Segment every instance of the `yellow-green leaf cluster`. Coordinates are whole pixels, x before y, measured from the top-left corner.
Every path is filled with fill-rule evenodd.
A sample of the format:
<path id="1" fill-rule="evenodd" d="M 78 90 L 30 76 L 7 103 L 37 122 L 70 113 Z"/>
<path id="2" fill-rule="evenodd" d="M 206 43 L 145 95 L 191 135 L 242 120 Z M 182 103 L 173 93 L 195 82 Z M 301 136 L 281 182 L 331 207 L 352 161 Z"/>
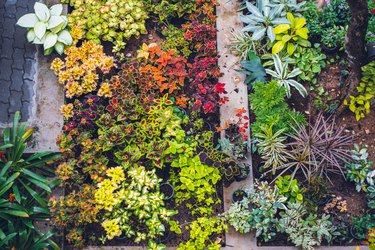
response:
<path id="1" fill-rule="evenodd" d="M 365 117 L 370 111 L 371 102 L 375 96 L 375 61 L 374 61 L 361 68 L 363 71 L 363 76 L 361 82 L 357 88 L 358 96 L 350 96 L 350 99 L 344 101 L 344 104 L 347 105 L 352 112 L 355 113 L 356 119 L 357 121 Z"/>
<path id="2" fill-rule="evenodd" d="M 312 46 L 308 40 L 308 29 L 305 27 L 306 23 L 306 19 L 302 17 L 300 18 L 294 17 L 292 13 L 287 13 L 287 18 L 291 24 L 281 24 L 275 27 L 274 32 L 276 35 L 276 41 L 273 45 L 272 50 L 272 54 L 276 54 L 280 52 L 286 48 L 288 55 L 292 55 L 298 46 L 308 47 Z"/>

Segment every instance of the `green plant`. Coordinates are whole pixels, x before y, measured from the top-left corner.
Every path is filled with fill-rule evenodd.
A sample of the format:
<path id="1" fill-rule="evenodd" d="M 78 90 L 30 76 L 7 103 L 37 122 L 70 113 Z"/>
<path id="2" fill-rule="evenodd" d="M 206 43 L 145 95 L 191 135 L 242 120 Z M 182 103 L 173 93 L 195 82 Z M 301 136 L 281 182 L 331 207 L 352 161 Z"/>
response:
<path id="1" fill-rule="evenodd" d="M 366 194 L 368 206 L 371 209 L 375 209 L 375 185 L 374 185 L 367 187 L 367 194 Z"/>
<path id="2" fill-rule="evenodd" d="M 266 73 L 260 59 L 254 52 L 250 51 L 248 55 L 249 60 L 240 61 L 240 64 L 242 69 L 237 71 L 246 75 L 246 78 L 244 82 L 247 86 L 248 85 L 249 89 L 252 89 L 252 84 L 257 81 L 260 82 L 266 82 Z"/>
<path id="3" fill-rule="evenodd" d="M 17 21 L 17 25 L 28 29 L 27 40 L 36 44 L 43 44 L 44 52 L 45 55 L 49 55 L 55 49 L 60 55 L 64 52 L 64 47 L 72 44 L 73 40 L 67 28 L 68 20 L 62 13 L 63 8 L 62 4 L 57 4 L 52 6 L 48 9 L 46 5 L 42 3 L 36 2 L 34 6 L 35 14 L 33 13 L 27 14 L 23 16 Z"/>
<path id="4" fill-rule="evenodd" d="M 288 203 L 286 211 L 280 213 L 281 218 L 279 219 L 278 229 L 280 232 L 284 232 L 288 234 L 288 238 L 297 246 L 303 249 L 308 250 L 313 250 L 315 246 L 319 246 L 324 239 L 330 242 L 335 231 L 335 228 L 332 224 L 329 219 L 329 215 L 323 215 L 319 219 L 316 214 L 307 214 L 306 210 L 301 203 Z"/>
<path id="5" fill-rule="evenodd" d="M 362 67 L 362 75 L 361 82 L 357 88 L 358 96 L 350 96 L 350 100 L 344 100 L 344 104 L 349 106 L 349 108 L 355 115 L 357 121 L 366 116 L 370 111 L 371 106 L 371 102 L 375 96 L 375 61 L 373 61 L 368 64 Z"/>
<path id="6" fill-rule="evenodd" d="M 251 213 L 250 204 L 251 206 L 250 200 L 246 197 L 244 197 L 241 201 L 235 202 L 231 205 L 229 209 L 223 214 L 228 224 L 229 224 L 234 227 L 235 230 L 241 233 L 247 233 L 254 229 L 252 223 L 247 219 L 250 217 Z"/>
<path id="7" fill-rule="evenodd" d="M 283 63 L 280 58 L 278 54 L 274 55 L 272 55 L 275 67 L 275 71 L 270 69 L 265 69 L 266 73 L 274 77 L 277 82 L 279 86 L 283 86 L 284 87 L 286 92 L 286 95 L 289 99 L 291 96 L 291 86 L 297 89 L 297 90 L 303 97 L 307 97 L 307 92 L 303 85 L 292 79 L 293 78 L 301 74 L 303 72 L 298 68 L 294 68 L 290 73 L 289 70 L 289 66 L 288 62 Z"/>
<path id="8" fill-rule="evenodd" d="M 227 46 L 227 47 L 234 55 L 239 56 L 241 60 L 245 60 L 248 59 L 248 55 L 252 52 L 254 52 L 258 55 L 265 53 L 266 49 L 264 45 L 262 45 L 260 41 L 254 41 L 250 35 L 246 32 L 241 32 L 237 33 L 233 33 L 232 37 L 230 38 L 230 42 Z"/>
<path id="9" fill-rule="evenodd" d="M 295 203 L 302 203 L 303 201 L 303 197 L 302 190 L 299 186 L 299 184 L 296 179 L 292 180 L 290 175 L 285 175 L 287 176 L 280 176 L 276 179 L 275 183 L 278 189 L 278 193 L 288 198 L 288 202 Z"/>
<path id="10" fill-rule="evenodd" d="M 345 175 L 349 181 L 356 183 L 356 191 L 359 192 L 362 190 L 366 192 L 368 186 L 374 185 L 375 174 L 375 170 L 372 170 L 373 166 L 372 161 L 368 160 L 367 145 L 364 145 L 360 148 L 358 144 L 354 144 L 354 150 L 350 150 L 351 156 L 352 161 L 345 164 Z"/>
<path id="11" fill-rule="evenodd" d="M 323 44 L 324 45 L 329 48 L 334 48 L 336 47 L 341 48 L 345 43 L 345 38 L 347 27 L 337 26 L 333 26 L 333 27 L 323 31 L 322 34 L 321 41 Z"/>
<path id="12" fill-rule="evenodd" d="M 358 216 L 353 216 L 351 221 L 352 231 L 355 237 L 361 240 L 365 240 L 369 229 L 375 226 L 375 215 L 373 214 L 366 214 L 368 215 Z"/>
<path id="13" fill-rule="evenodd" d="M 190 14 L 196 11 L 196 5 L 197 7 L 195 0 L 186 0 L 182 1 L 176 0 L 157 0 L 155 1 L 150 1 L 150 3 L 146 3 L 146 7 L 158 16 L 160 21 L 169 21 L 167 20 L 174 17 L 178 17 L 180 18 L 187 14 Z"/>
<path id="14" fill-rule="evenodd" d="M 108 178 L 98 184 L 98 188 L 95 192 L 95 203 L 98 208 L 104 210 L 104 215 L 101 224 L 106 232 L 107 239 L 111 240 L 116 236 L 124 235 L 128 238 L 134 238 L 134 242 L 138 243 L 146 239 L 151 240 L 164 233 L 165 229 L 162 221 L 168 222 L 172 216 L 178 212 L 173 210 L 168 210 L 164 207 L 163 196 L 159 190 L 159 185 L 162 179 L 158 179 L 154 170 L 147 171 L 143 166 L 131 165 L 125 162 L 123 167 L 119 167 L 111 168 L 106 171 Z M 144 229 L 140 229 L 139 224 L 144 225 Z"/>
<path id="15" fill-rule="evenodd" d="M 286 94 L 283 87 L 279 86 L 276 81 L 272 81 L 268 83 L 256 82 L 254 84 L 254 91 L 249 97 L 251 108 L 255 114 L 257 120 L 251 126 L 253 134 L 257 134 L 262 132 L 261 127 L 264 126 L 272 126 L 274 132 L 280 130 L 285 130 L 285 133 L 294 133 L 290 126 L 296 126 L 297 123 L 306 124 L 305 117 L 301 114 L 290 109 L 288 107 L 284 100 Z"/>
<path id="16" fill-rule="evenodd" d="M 307 48 L 297 47 L 297 50 L 293 53 L 293 57 L 296 62 L 296 66 L 303 72 L 298 75 L 298 79 L 303 81 L 310 82 L 316 85 L 317 81 L 316 75 L 321 74 L 321 69 L 326 66 L 325 59 L 326 59 L 326 55 L 322 53 L 320 47 L 319 49 L 319 44 L 315 44 L 318 45 L 313 48 Z"/>
<path id="17" fill-rule="evenodd" d="M 178 250 L 188 250 L 192 249 L 201 250 L 207 249 L 214 250 L 219 250 L 221 246 L 219 236 L 216 238 L 212 238 L 213 236 L 218 235 L 222 233 L 227 230 L 227 226 L 224 222 L 224 218 L 208 217 L 199 217 L 188 226 L 187 227 L 190 231 L 190 239 L 185 243 L 180 243 Z"/>
<path id="18" fill-rule="evenodd" d="M 298 46 L 307 47 L 311 47 L 311 43 L 308 40 L 308 29 L 304 27 L 306 23 L 306 19 L 302 17 L 303 18 L 294 17 L 292 13 L 287 13 L 287 18 L 291 24 L 281 24 L 275 27 L 274 32 L 276 34 L 276 38 L 275 38 L 277 42 L 274 43 L 272 47 L 272 54 L 276 54 L 280 52 L 286 47 L 288 55 L 292 55 Z"/>
<path id="19" fill-rule="evenodd" d="M 248 221 L 256 231 L 256 237 L 262 236 L 263 240 L 267 242 L 269 240 L 275 235 L 276 231 L 277 220 L 276 215 L 280 210 L 286 209 L 284 203 L 286 202 L 287 198 L 279 194 L 277 188 L 271 188 L 267 182 L 261 182 L 255 184 L 255 188 L 247 190 L 247 195 L 250 201 L 250 205 L 253 206 L 249 217 Z"/>
<path id="20" fill-rule="evenodd" d="M 305 1 L 298 1 L 297 3 L 297 0 L 271 0 L 271 6 L 274 5 L 282 5 L 283 7 L 283 12 L 287 13 L 290 12 L 295 14 L 299 16 L 305 11 L 306 11 L 306 7 L 304 6 L 308 3 Z"/>
<path id="21" fill-rule="evenodd" d="M 185 153 L 181 153 L 178 158 L 172 162 L 171 166 L 180 168 L 180 172 L 178 174 L 178 182 L 172 182 L 175 188 L 175 194 L 176 202 L 179 203 L 192 198 L 194 202 L 189 202 L 187 206 L 193 214 L 198 213 L 204 215 L 208 215 L 212 213 L 212 205 L 219 202 L 216 196 L 216 190 L 215 185 L 221 178 L 219 171 L 217 168 L 205 165 L 200 160 L 199 156 L 191 157 Z"/>
<path id="22" fill-rule="evenodd" d="M 83 33 L 83 37 L 98 44 L 102 40 L 112 42 L 115 46 L 114 51 L 116 52 L 125 47 L 124 40 L 128 40 L 133 36 L 138 36 L 141 34 L 146 34 L 145 20 L 148 18 L 147 13 L 142 1 L 136 0 L 129 1 L 113 0 L 97 1 L 91 0 L 87 1 L 73 0 L 63 0 L 62 2 L 74 7 L 74 9 L 68 16 L 69 22 L 71 27 L 79 27 Z"/>
<path id="23" fill-rule="evenodd" d="M 274 7 L 271 7 L 268 5 L 269 1 L 257 0 L 256 6 L 246 0 L 246 5 L 247 9 L 250 13 L 249 15 L 241 16 L 240 18 L 243 23 L 248 24 L 241 30 L 244 32 L 249 32 L 253 33 L 252 38 L 254 41 L 263 40 L 267 34 L 267 36 L 272 43 L 275 40 L 276 36 L 273 31 L 274 31 L 274 25 L 289 23 L 287 19 L 280 17 L 284 6 L 282 5 L 278 5 Z"/>
<path id="24" fill-rule="evenodd" d="M 278 166 L 286 162 L 288 153 L 285 142 L 286 140 L 286 136 L 282 136 L 284 129 L 279 130 L 274 133 L 272 127 L 272 126 L 261 126 L 262 133 L 253 134 L 256 138 L 258 151 L 265 162 L 264 163 L 263 169 L 266 169 L 272 167 L 272 174 L 275 174 Z"/>
<path id="25" fill-rule="evenodd" d="M 56 181 L 50 182 L 47 177 L 53 177 L 53 172 L 44 165 L 58 158 L 61 155 L 46 151 L 33 154 L 25 158 L 26 140 L 32 135 L 33 129 L 26 130 L 26 123 L 19 124 L 20 117 L 20 113 L 16 112 L 14 116 L 13 124 L 11 128 L 5 128 L 3 135 L 4 142 L 0 149 L 3 155 L 0 160 L 0 247 L 7 249 L 41 249 L 47 247 L 54 249 L 59 249 L 56 243 L 51 240 L 53 233 L 50 231 L 43 233 L 36 227 L 34 227 L 34 223 L 38 221 L 48 221 L 50 214 L 47 208 L 46 196 L 51 193 L 51 189 L 58 183 Z"/>
<path id="26" fill-rule="evenodd" d="M 162 43 L 162 49 L 165 51 L 174 50 L 176 56 L 180 55 L 181 53 L 186 59 L 191 54 L 191 50 L 189 48 L 189 42 L 185 39 L 184 32 L 183 30 L 178 28 L 173 25 L 169 24 L 168 26 L 163 27 L 162 31 L 162 35 L 166 38 Z"/>

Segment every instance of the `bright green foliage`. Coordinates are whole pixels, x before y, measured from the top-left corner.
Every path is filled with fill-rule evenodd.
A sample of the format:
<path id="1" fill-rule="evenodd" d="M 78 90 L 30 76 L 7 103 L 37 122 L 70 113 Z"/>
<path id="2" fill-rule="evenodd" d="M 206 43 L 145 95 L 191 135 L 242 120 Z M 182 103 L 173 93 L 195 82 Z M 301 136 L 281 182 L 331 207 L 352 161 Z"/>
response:
<path id="1" fill-rule="evenodd" d="M 244 60 L 239 62 L 242 68 L 243 69 L 237 71 L 246 75 L 246 78 L 244 82 L 250 89 L 252 88 L 252 84 L 257 81 L 262 82 L 266 82 L 266 73 L 260 59 L 254 52 L 250 51 L 248 55 L 249 60 Z"/>
<path id="2" fill-rule="evenodd" d="M 302 203 L 303 201 L 303 196 L 302 191 L 296 178 L 292 180 L 290 175 L 285 175 L 287 176 L 279 176 L 276 181 L 275 183 L 278 189 L 279 194 L 284 196 L 288 198 L 288 202 L 297 203 Z"/>
<path id="3" fill-rule="evenodd" d="M 45 167 L 45 164 L 61 156 L 48 151 L 37 153 L 24 158 L 26 146 L 26 140 L 32 135 L 33 129 L 26 130 L 26 123 L 19 124 L 20 113 L 16 112 L 14 116 L 13 127 L 4 129 L 3 137 L 4 143 L 0 147 L 0 151 L 4 151 L 4 157 L 0 157 L 0 249 L 43 249 L 47 247 L 54 249 L 59 249 L 56 243 L 51 240 L 53 233 L 50 231 L 43 233 L 37 228 L 33 226 L 36 221 L 45 221 L 49 219 L 50 215 L 47 205 L 47 196 L 56 184 L 56 182 L 49 182 L 48 177 L 53 177 L 53 172 L 49 169 Z"/>
<path id="4" fill-rule="evenodd" d="M 274 133 L 272 127 L 273 126 L 262 126 L 261 128 L 262 132 L 254 135 L 257 139 L 257 144 L 258 152 L 261 154 L 262 160 L 265 160 L 263 168 L 266 169 L 272 167 L 272 172 L 273 176 L 276 173 L 277 167 L 281 165 L 287 161 L 286 157 L 288 154 L 285 143 L 286 139 L 286 136 L 283 137 L 284 129 L 279 130 Z"/>
<path id="5" fill-rule="evenodd" d="M 29 42 L 33 42 L 35 44 L 43 44 L 44 50 L 44 54 L 46 55 L 50 54 L 55 49 L 60 55 L 63 53 L 65 45 L 71 45 L 73 41 L 72 37 L 69 32 L 67 28 L 68 20 L 62 13 L 63 8 L 62 4 L 57 4 L 49 8 L 44 4 L 36 2 L 34 6 L 35 14 L 33 13 L 28 14 L 24 15 L 17 21 L 17 25 L 28 29 L 27 38 Z"/>
<path id="6" fill-rule="evenodd" d="M 362 190 L 366 192 L 368 186 L 374 185 L 375 174 L 375 170 L 372 170 L 373 166 L 373 162 L 368 159 L 367 145 L 363 145 L 361 149 L 358 144 L 354 144 L 354 150 L 351 151 L 352 162 L 348 162 L 345 166 L 346 170 L 345 169 L 345 174 L 349 181 L 356 183 L 356 191 L 359 192 Z"/>
<path id="7" fill-rule="evenodd" d="M 330 242 L 335 229 L 329 219 L 330 216 L 325 214 L 319 219 L 316 214 L 309 214 L 307 217 L 307 212 L 303 205 L 299 203 L 289 203 L 285 212 L 280 212 L 281 218 L 279 221 L 278 228 L 279 232 L 284 232 L 288 234 L 290 240 L 298 247 L 300 247 L 305 250 L 313 250 L 315 246 L 319 246 L 324 238 L 326 240 Z"/>
<path id="8" fill-rule="evenodd" d="M 158 0 L 154 1 L 148 1 L 153 3 L 152 4 L 146 3 L 147 7 L 147 9 L 149 9 L 158 16 L 160 21 L 165 21 L 171 18 L 176 17 L 182 17 L 186 14 L 188 14 L 193 13 L 196 9 L 196 1 L 194 0 L 183 0 L 185 1 L 177 0 Z"/>
<path id="9" fill-rule="evenodd" d="M 326 59 L 326 55 L 322 53 L 320 47 L 310 48 L 306 48 L 298 47 L 296 51 L 293 53 L 293 57 L 296 61 L 296 66 L 303 72 L 297 76 L 298 79 L 316 84 L 317 82 L 316 75 L 322 72 L 320 70 L 326 66 L 325 59 Z"/>
<path id="10" fill-rule="evenodd" d="M 291 96 L 291 87 L 294 87 L 303 97 L 307 97 L 307 92 L 303 85 L 293 79 L 294 78 L 301 74 L 303 72 L 297 67 L 292 69 L 294 70 L 290 71 L 289 70 L 289 66 L 288 62 L 282 62 L 278 54 L 274 55 L 272 55 L 272 56 L 274 63 L 275 70 L 267 69 L 265 69 L 266 73 L 270 75 L 277 81 L 278 85 L 285 87 L 286 95 L 289 99 Z"/>
<path id="11" fill-rule="evenodd" d="M 354 113 L 357 121 L 364 117 L 370 112 L 370 108 L 371 102 L 375 96 L 375 61 L 373 61 L 368 64 L 362 67 L 362 78 L 360 83 L 357 87 L 358 96 L 350 96 L 350 100 L 344 100 L 344 104 L 349 106 L 349 109 Z"/>
<path id="12" fill-rule="evenodd" d="M 368 204 L 367 204 L 370 209 L 375 209 L 375 185 L 374 185 L 367 187 L 367 196 L 366 194 Z"/>
<path id="13" fill-rule="evenodd" d="M 184 31 L 170 24 L 170 25 L 166 26 L 162 31 L 163 37 L 164 35 L 166 39 L 162 42 L 162 48 L 164 51 L 168 51 L 173 49 L 175 51 L 175 55 L 178 56 L 181 52 L 185 58 L 189 57 L 190 53 L 191 55 L 191 51 L 189 48 L 189 43 L 186 39 L 184 35 Z"/>
<path id="14" fill-rule="evenodd" d="M 97 1 L 93 0 L 82 1 L 78 0 L 64 0 L 61 2 L 70 4 L 75 9 L 68 16 L 70 25 L 71 27 L 76 26 L 80 27 L 84 32 L 84 37 L 89 40 L 100 44 L 100 40 L 112 42 L 117 46 L 116 50 L 124 47 L 124 40 L 127 40 L 133 36 L 138 36 L 141 34 L 146 34 L 145 20 L 148 18 L 147 11 L 144 7 L 143 1 L 139 0 L 126 1 L 118 0 Z"/>
<path id="15" fill-rule="evenodd" d="M 168 222 L 172 216 L 178 213 L 174 210 L 167 210 L 164 205 L 163 196 L 159 190 L 159 185 L 162 180 L 158 178 L 155 173 L 155 169 L 148 171 L 142 166 L 125 164 L 121 167 L 109 168 L 106 172 L 107 178 L 98 184 L 98 188 L 95 193 L 95 201 L 97 208 L 102 209 L 104 213 L 103 220 L 101 224 L 106 232 L 107 239 L 111 240 L 116 236 L 124 235 L 128 238 L 132 238 L 137 243 L 147 239 L 152 240 L 159 235 L 163 234 L 165 230 L 162 221 Z M 143 225 L 143 229 L 140 229 L 139 225 Z"/>
<path id="16" fill-rule="evenodd" d="M 181 169 L 178 174 L 179 182 L 175 187 L 175 194 L 176 202 L 179 203 L 192 198 L 194 200 L 187 205 L 193 214 L 198 213 L 204 215 L 208 215 L 212 213 L 212 205 L 218 202 L 216 191 L 216 184 L 221 178 L 218 168 L 212 167 L 201 163 L 199 156 L 190 157 L 184 154 L 181 154 L 178 159 L 172 162 L 172 167 L 177 167 Z"/>
<path id="17" fill-rule="evenodd" d="M 213 217 L 211 218 L 207 217 L 199 217 L 188 226 L 187 227 L 190 231 L 190 239 L 185 243 L 181 243 L 178 250 L 202 250 L 206 249 L 211 250 L 220 250 L 221 244 L 215 240 L 218 240 L 212 237 L 214 234 L 219 235 L 228 229 L 225 223 L 224 218 L 219 218 Z"/>
<path id="18" fill-rule="evenodd" d="M 294 17 L 292 13 L 287 13 L 287 18 L 291 24 L 281 24 L 275 27 L 274 32 L 276 35 L 276 41 L 272 48 L 272 54 L 276 54 L 280 52 L 285 48 L 286 48 L 288 55 L 292 55 L 298 46 L 309 47 L 312 45 L 308 40 L 308 29 L 304 27 L 306 23 L 306 18 L 300 18 Z"/>
<path id="19" fill-rule="evenodd" d="M 272 7 L 267 3 L 268 1 L 256 0 L 256 6 L 246 0 L 246 4 L 247 10 L 251 13 L 248 15 L 239 17 L 243 23 L 248 24 L 241 30 L 244 32 L 252 32 L 252 38 L 254 41 L 263 40 L 267 36 L 272 43 L 275 40 L 276 36 L 274 32 L 274 26 L 280 24 L 285 24 L 290 22 L 285 18 L 281 17 L 282 12 L 284 5 L 276 5 Z"/>
<path id="20" fill-rule="evenodd" d="M 154 242 L 155 241 L 149 241 L 146 250 L 163 250 L 167 247 L 163 244 Z"/>
<path id="21" fill-rule="evenodd" d="M 230 39 L 230 43 L 226 46 L 234 55 L 239 56 L 241 60 L 246 60 L 251 52 L 255 52 L 257 55 L 262 54 L 266 51 L 265 45 L 264 45 L 259 41 L 254 41 L 250 35 L 246 32 L 242 32 L 238 33 L 233 33 L 233 37 Z"/>
<path id="22" fill-rule="evenodd" d="M 272 81 L 268 83 L 256 82 L 254 85 L 254 93 L 250 94 L 249 98 L 250 100 L 251 108 L 254 112 L 256 116 L 256 121 L 251 126 L 253 134 L 261 133 L 261 126 L 271 126 L 276 131 L 284 129 L 286 133 L 293 133 L 291 126 L 296 126 L 296 123 L 306 124 L 305 118 L 301 113 L 295 112 L 288 108 L 288 106 L 284 100 L 285 96 L 285 92 L 284 88 L 278 85 L 276 81 Z"/>

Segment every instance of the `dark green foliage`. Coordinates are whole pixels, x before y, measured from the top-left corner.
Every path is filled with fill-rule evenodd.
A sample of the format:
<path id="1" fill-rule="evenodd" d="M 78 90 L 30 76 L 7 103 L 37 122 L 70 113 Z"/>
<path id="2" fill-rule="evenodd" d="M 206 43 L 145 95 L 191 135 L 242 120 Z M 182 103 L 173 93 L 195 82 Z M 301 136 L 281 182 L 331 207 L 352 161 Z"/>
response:
<path id="1" fill-rule="evenodd" d="M 4 129 L 4 142 L 0 148 L 1 154 L 5 154 L 0 158 L 0 249 L 45 249 L 48 247 L 58 250 L 58 246 L 50 239 L 54 234 L 49 231 L 44 234 L 34 226 L 34 222 L 48 219 L 50 214 L 47 206 L 46 195 L 51 192 L 51 188 L 57 183 L 51 183 L 46 177 L 51 176 L 51 172 L 44 168 L 44 164 L 53 160 L 60 156 L 51 152 L 39 152 L 24 159 L 24 152 L 26 148 L 26 140 L 32 135 L 32 129 L 26 130 L 25 122 L 18 126 L 20 114 L 17 112 L 14 117 L 13 127 Z"/>
<path id="2" fill-rule="evenodd" d="M 276 81 L 272 81 L 268 83 L 256 82 L 254 84 L 254 93 L 250 94 L 249 99 L 250 97 L 251 108 L 256 116 L 256 121 L 251 125 L 252 133 L 256 134 L 261 132 L 261 126 L 272 126 L 275 132 L 284 128 L 286 133 L 294 133 L 292 126 L 296 126 L 297 123 L 302 125 L 306 124 L 305 117 L 300 113 L 294 111 L 289 108 L 287 104 L 284 100 L 285 96 L 285 89 L 278 85 Z"/>
<path id="3" fill-rule="evenodd" d="M 260 82 L 266 82 L 266 73 L 264 68 L 259 57 L 253 52 L 251 50 L 248 55 L 249 60 L 244 60 L 240 62 L 242 69 L 237 71 L 246 75 L 246 78 L 244 82 L 251 89 L 252 89 L 253 83 L 257 81 Z"/>

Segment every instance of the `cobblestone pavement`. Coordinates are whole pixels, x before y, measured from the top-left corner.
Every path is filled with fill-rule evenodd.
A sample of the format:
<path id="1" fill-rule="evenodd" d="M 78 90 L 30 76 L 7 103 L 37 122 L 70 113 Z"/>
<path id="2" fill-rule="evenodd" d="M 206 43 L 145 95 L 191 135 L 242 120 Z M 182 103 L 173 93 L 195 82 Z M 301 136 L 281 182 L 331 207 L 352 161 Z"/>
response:
<path id="1" fill-rule="evenodd" d="M 36 0 L 0 0 L 0 123 L 6 123 L 12 120 L 12 115 L 17 111 L 21 111 L 22 121 L 27 121 L 31 113 L 32 104 L 35 97 L 34 89 L 35 83 L 34 81 L 36 61 L 36 46 L 28 43 L 26 39 L 26 29 L 15 25 L 18 19 L 23 15 L 27 13 L 34 12 L 33 7 Z"/>

